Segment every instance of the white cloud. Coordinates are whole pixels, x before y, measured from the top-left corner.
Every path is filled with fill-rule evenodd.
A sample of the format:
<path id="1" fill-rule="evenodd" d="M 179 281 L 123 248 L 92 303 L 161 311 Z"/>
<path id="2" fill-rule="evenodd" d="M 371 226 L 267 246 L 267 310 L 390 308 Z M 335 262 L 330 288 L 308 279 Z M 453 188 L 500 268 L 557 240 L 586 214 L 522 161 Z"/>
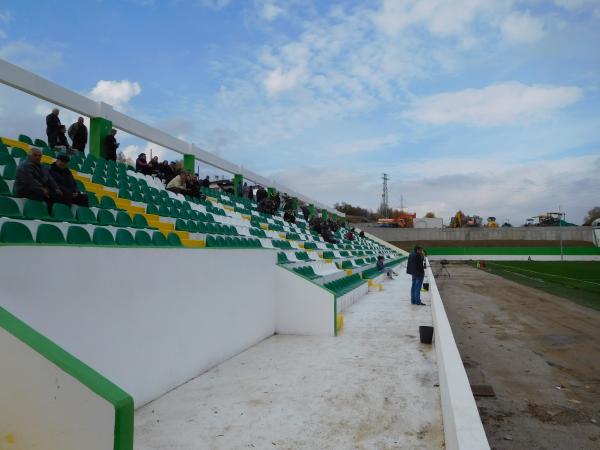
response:
<path id="1" fill-rule="evenodd" d="M 537 41 L 543 37 L 545 33 L 543 24 L 541 20 L 533 17 L 528 13 L 511 13 L 502 21 L 501 29 L 507 42 L 514 43 L 531 43 Z"/>
<path id="2" fill-rule="evenodd" d="M 128 80 L 116 81 L 100 80 L 88 95 L 96 101 L 101 101 L 111 105 L 116 109 L 123 110 L 127 103 L 134 97 L 141 93 L 141 85 L 137 82 L 132 82 Z"/>
<path id="3" fill-rule="evenodd" d="M 583 93 L 580 88 L 572 86 L 550 86 L 528 85 L 517 82 L 508 82 L 488 86 L 481 89 L 467 89 L 460 91 L 436 94 L 416 100 L 404 116 L 420 122 L 434 124 L 444 124 L 459 123 L 485 126 L 489 126 L 513 123 L 519 121 L 527 121 L 539 119 L 576 102 L 581 98 Z"/>
<path id="4" fill-rule="evenodd" d="M 332 155 L 349 155 L 374 152 L 386 149 L 397 145 L 401 140 L 399 135 L 395 134 L 387 134 L 387 135 L 372 137 L 370 138 L 358 139 L 340 144 L 333 145 L 330 151 Z"/>
<path id="5" fill-rule="evenodd" d="M 285 72 L 282 68 L 277 68 L 267 73 L 264 84 L 269 95 L 275 95 L 279 93 L 295 87 L 299 82 L 304 74 L 304 70 L 300 67 L 297 67 Z"/>
<path id="6" fill-rule="evenodd" d="M 261 17 L 266 21 L 270 22 L 276 19 L 284 13 L 284 9 L 280 6 L 273 2 L 266 2 L 263 6 L 261 12 Z"/>

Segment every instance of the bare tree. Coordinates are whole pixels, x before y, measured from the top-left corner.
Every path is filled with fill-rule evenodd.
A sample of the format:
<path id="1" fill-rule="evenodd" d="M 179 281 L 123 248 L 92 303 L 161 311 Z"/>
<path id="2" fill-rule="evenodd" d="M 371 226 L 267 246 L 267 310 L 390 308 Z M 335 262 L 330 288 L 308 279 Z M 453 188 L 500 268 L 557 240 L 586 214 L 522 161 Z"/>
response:
<path id="1" fill-rule="evenodd" d="M 598 206 L 597 206 L 592 208 L 588 211 L 587 215 L 584 219 L 584 221 L 583 225 L 586 226 L 590 226 L 595 219 L 600 218 L 600 207 Z"/>

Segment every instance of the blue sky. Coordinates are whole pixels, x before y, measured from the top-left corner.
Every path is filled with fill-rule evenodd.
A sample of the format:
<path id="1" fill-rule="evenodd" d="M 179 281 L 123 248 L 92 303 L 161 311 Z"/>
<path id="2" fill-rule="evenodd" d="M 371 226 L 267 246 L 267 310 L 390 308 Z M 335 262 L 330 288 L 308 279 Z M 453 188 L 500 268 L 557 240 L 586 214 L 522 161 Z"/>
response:
<path id="1" fill-rule="evenodd" d="M 600 0 L 419 0 L 320 2 L 304 0 L 222 0 L 20 1 L 0 0 L 0 56 L 66 87 L 114 105 L 125 112 L 326 203 L 345 202 L 376 209 L 381 198 L 380 173 L 389 173 L 391 206 L 398 206 L 401 194 L 407 207 L 421 215 L 429 210 L 446 219 L 457 210 L 521 224 L 529 216 L 562 207 L 568 219 L 580 224 L 587 210 L 600 204 Z M 43 117 L 50 105 L 5 87 L 0 87 L 0 109 L 3 136 L 24 132 L 43 137 Z M 122 148 L 132 155 L 149 148 L 171 158 L 168 152 L 121 133 Z M 65 111 L 63 122 L 73 118 Z"/>

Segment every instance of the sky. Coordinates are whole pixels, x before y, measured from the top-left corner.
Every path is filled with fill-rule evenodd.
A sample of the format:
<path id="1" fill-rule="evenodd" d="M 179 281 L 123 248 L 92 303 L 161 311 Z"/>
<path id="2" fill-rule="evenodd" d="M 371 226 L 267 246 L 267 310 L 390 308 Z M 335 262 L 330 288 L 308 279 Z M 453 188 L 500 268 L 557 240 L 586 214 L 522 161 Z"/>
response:
<path id="1" fill-rule="evenodd" d="M 105 102 L 130 115 L 327 204 L 344 202 L 375 210 L 381 202 L 381 173 L 388 173 L 390 207 L 404 206 L 421 216 L 430 211 L 447 220 L 458 210 L 520 225 L 528 217 L 561 208 L 569 222 L 581 223 L 587 211 L 600 202 L 600 0 L 375 0 L 371 1 L 251 0 L 89 0 L 69 1 L 0 0 L 0 57 L 68 88 Z M 24 133 L 44 138 L 44 117 L 52 106 L 6 86 L 0 86 L 0 135 L 9 137 Z M 176 159 L 174 153 L 120 132 L 121 147 L 130 157 L 151 149 L 162 158 Z M 62 123 L 70 123 L 77 115 L 62 111 Z M 203 166 L 200 170 L 211 175 L 219 172 Z"/>

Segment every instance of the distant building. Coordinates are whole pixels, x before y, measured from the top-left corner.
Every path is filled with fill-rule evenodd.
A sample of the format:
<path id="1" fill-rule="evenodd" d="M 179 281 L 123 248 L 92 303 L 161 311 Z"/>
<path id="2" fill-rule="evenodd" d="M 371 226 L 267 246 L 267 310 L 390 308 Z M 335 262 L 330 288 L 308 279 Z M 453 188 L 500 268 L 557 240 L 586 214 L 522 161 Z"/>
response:
<path id="1" fill-rule="evenodd" d="M 443 218 L 428 218 L 422 217 L 424 218 L 418 218 L 414 219 L 413 224 L 413 228 L 430 228 L 439 229 L 443 228 Z"/>

